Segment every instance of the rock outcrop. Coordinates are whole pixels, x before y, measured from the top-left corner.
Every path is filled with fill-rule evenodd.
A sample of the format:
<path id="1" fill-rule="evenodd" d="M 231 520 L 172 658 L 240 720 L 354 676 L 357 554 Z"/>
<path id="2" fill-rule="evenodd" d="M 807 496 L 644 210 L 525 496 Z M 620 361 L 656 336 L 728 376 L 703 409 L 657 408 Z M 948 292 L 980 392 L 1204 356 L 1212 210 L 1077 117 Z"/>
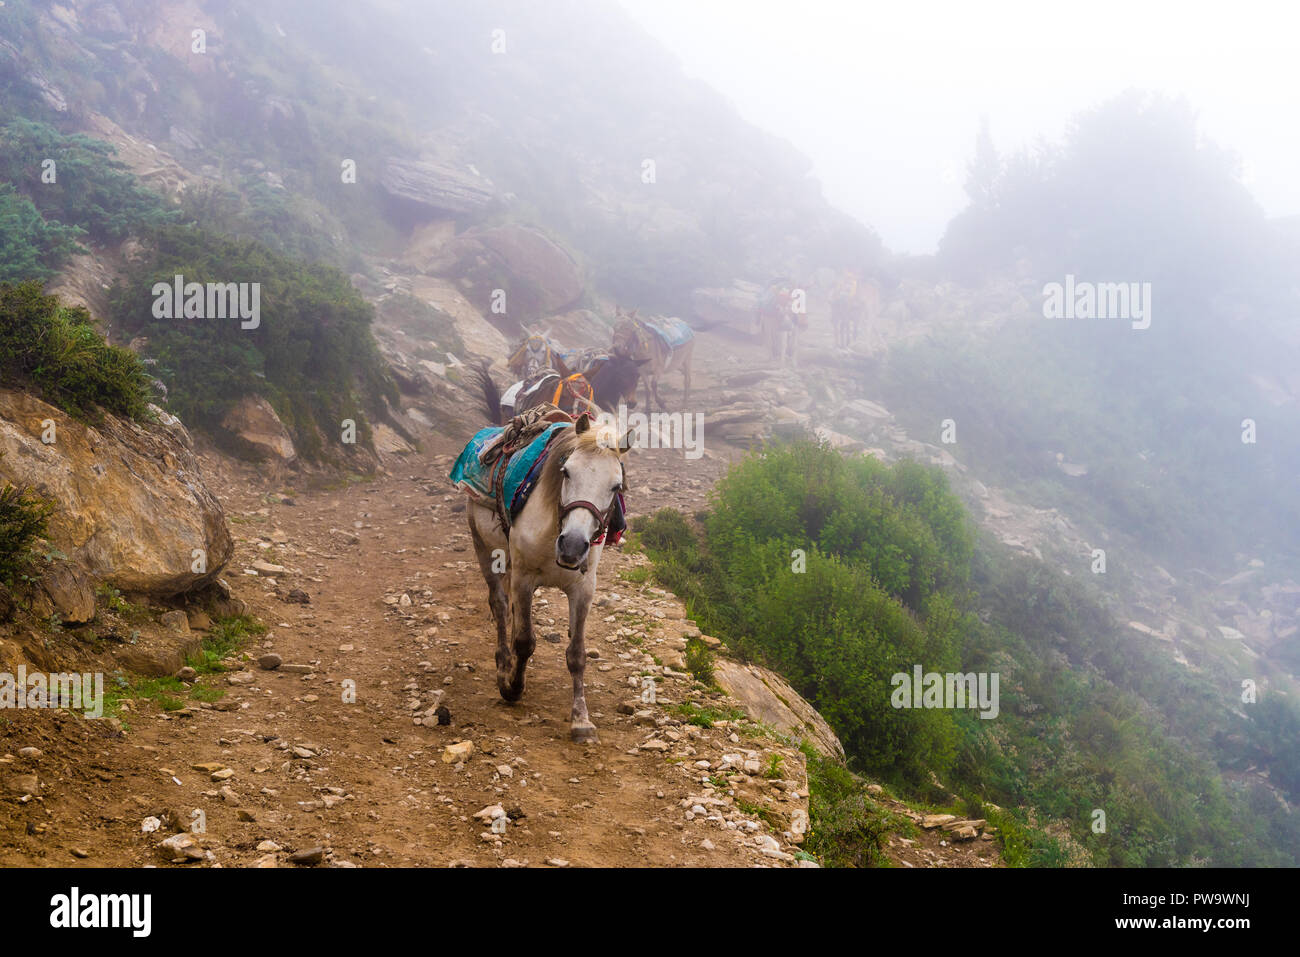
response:
<path id="1" fill-rule="evenodd" d="M 249 446 L 259 455 L 288 464 L 298 457 L 291 437 L 274 409 L 266 399 L 260 396 L 248 395 L 231 407 L 222 420 L 222 427 L 242 442 Z"/>
<path id="2" fill-rule="evenodd" d="M 713 665 L 716 683 L 753 718 L 795 738 L 806 740 L 821 754 L 844 761 L 845 755 L 842 743 L 826 721 L 815 708 L 804 699 L 778 674 L 760 666 L 742 664 L 728 659 L 718 658 Z"/>
<path id="3" fill-rule="evenodd" d="M 736 279 L 730 286 L 723 288 L 696 288 L 691 295 L 691 303 L 694 314 L 701 322 L 727 325 L 742 331 L 750 331 L 754 324 L 756 313 L 762 298 L 762 287 L 756 283 Z"/>
<path id="4" fill-rule="evenodd" d="M 90 622 L 96 615 L 94 579 L 73 562 L 56 562 L 46 569 L 42 577 L 41 585 L 44 595 L 50 603 L 50 610 L 58 615 L 63 623 L 76 625 Z"/>
<path id="5" fill-rule="evenodd" d="M 564 310 L 576 304 L 585 289 L 585 281 L 577 263 L 568 251 L 539 230 L 518 224 L 507 224 L 497 227 L 469 230 L 458 237 L 426 267 L 436 274 L 455 279 L 467 299 L 481 312 L 496 322 L 504 320 L 511 334 L 521 325 Z M 504 314 L 492 312 L 494 293 L 499 289 L 505 292 Z"/>
<path id="6" fill-rule="evenodd" d="M 472 173 L 434 162 L 393 158 L 388 160 L 381 174 L 380 184 L 390 196 L 420 213 L 431 215 L 442 213 L 464 214 L 484 209 L 495 201 L 495 192 L 487 181 Z"/>
<path id="7" fill-rule="evenodd" d="M 157 424 L 142 425 L 105 414 L 97 426 L 84 423 L 25 393 L 0 389 L 0 478 L 18 486 L 28 486 L 56 503 L 47 534 L 52 544 L 96 578 L 127 592 L 168 597 L 210 583 L 233 554 L 233 544 L 221 505 L 204 484 L 188 433 L 179 420 L 154 406 Z"/>

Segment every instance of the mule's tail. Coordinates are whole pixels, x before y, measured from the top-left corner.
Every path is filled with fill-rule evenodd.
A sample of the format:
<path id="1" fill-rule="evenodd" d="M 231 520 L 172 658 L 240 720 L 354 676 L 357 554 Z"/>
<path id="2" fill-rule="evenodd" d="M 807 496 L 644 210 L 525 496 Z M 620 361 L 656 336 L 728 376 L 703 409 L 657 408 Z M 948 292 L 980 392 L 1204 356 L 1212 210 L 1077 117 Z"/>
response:
<path id="1" fill-rule="evenodd" d="M 469 368 L 466 376 L 468 384 L 473 388 L 477 388 L 481 393 L 484 404 L 484 409 L 488 421 L 494 425 L 502 425 L 501 400 L 501 393 L 490 375 L 488 361 L 483 361 L 481 365 Z"/>

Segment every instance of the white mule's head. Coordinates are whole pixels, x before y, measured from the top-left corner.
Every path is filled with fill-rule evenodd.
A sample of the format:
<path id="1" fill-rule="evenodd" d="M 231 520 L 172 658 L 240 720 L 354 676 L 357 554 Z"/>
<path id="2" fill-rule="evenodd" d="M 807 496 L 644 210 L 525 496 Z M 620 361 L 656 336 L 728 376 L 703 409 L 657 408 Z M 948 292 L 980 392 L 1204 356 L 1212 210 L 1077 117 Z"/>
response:
<path id="1" fill-rule="evenodd" d="M 625 488 L 623 456 L 629 448 L 627 436 L 618 447 L 601 443 L 589 417 L 581 415 L 576 424 L 572 438 L 561 452 L 556 478 L 558 497 L 556 502 L 560 516 L 555 548 L 556 561 L 562 568 L 585 571 L 592 543 L 603 534 L 613 512 L 617 494 Z"/>

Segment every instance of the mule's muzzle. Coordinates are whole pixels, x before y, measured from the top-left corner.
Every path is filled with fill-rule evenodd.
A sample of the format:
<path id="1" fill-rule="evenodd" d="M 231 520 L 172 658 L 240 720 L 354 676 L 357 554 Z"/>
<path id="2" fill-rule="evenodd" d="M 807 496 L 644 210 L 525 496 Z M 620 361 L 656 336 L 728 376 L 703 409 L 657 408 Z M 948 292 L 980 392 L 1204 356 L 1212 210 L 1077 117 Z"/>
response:
<path id="1" fill-rule="evenodd" d="M 585 570 L 587 557 L 590 551 L 590 541 L 583 533 L 575 531 L 570 531 L 560 534 L 556 541 L 556 563 L 562 567 L 571 570 Z"/>

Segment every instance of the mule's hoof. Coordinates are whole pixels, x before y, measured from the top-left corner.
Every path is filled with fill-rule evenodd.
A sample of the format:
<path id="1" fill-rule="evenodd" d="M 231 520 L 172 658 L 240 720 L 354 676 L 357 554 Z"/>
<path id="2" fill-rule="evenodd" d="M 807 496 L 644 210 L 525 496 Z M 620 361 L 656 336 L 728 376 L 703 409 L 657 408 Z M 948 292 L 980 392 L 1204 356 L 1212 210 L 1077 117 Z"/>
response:
<path id="1" fill-rule="evenodd" d="M 572 725 L 570 735 L 572 742 L 583 744 L 599 744 L 599 739 L 597 730 L 594 725 L 589 724 L 585 725 Z"/>
<path id="2" fill-rule="evenodd" d="M 505 701 L 511 703 L 517 702 L 522 697 L 524 690 L 522 681 L 517 688 L 512 688 L 507 682 L 498 682 L 500 697 Z"/>

